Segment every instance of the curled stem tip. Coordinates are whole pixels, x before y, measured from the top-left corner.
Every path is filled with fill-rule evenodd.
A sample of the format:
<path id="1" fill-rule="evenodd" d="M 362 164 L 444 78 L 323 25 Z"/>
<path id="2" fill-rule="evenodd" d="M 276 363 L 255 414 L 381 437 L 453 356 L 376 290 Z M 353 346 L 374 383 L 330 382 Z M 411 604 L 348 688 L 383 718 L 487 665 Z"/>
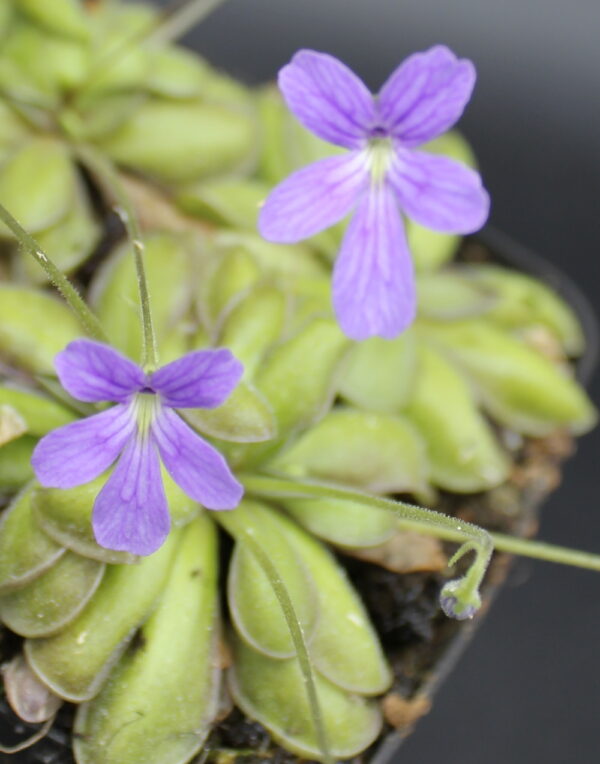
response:
<path id="1" fill-rule="evenodd" d="M 469 617 L 461 614 L 465 608 L 479 606 L 480 602 L 478 590 L 484 576 L 493 551 L 493 543 L 489 534 L 483 529 L 462 520 L 431 510 L 334 486 L 308 481 L 294 481 L 254 475 L 242 477 L 242 481 L 249 493 L 265 497 L 297 497 L 338 499 L 353 502 L 394 513 L 403 529 L 410 530 L 449 541 L 458 542 L 462 544 L 450 564 L 455 562 L 468 552 L 474 552 L 474 559 L 460 586 L 453 589 L 452 595 L 456 600 L 456 606 L 450 614 L 456 617 Z"/>
<path id="2" fill-rule="evenodd" d="M 265 498 L 298 497 L 321 499 L 326 498 L 343 500 L 393 512 L 397 517 L 400 528 L 436 537 L 445 541 L 456 542 L 462 544 L 448 563 L 453 567 L 466 553 L 473 552 L 474 558 L 464 577 L 448 582 L 441 592 L 441 606 L 448 615 L 459 619 L 472 617 L 481 604 L 479 589 L 492 554 L 494 550 L 600 572 L 600 555 L 567 548 L 538 541 L 520 538 L 498 533 L 489 533 L 483 529 L 461 520 L 430 510 L 351 490 L 312 481 L 289 480 L 262 475 L 248 475 L 241 478 L 248 492 Z"/>

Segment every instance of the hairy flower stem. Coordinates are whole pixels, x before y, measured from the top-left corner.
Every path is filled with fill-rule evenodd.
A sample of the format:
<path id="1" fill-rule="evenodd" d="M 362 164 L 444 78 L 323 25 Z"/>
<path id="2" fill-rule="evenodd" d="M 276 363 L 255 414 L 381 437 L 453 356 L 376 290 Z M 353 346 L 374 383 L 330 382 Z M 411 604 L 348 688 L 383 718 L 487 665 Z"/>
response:
<path id="1" fill-rule="evenodd" d="M 456 560 L 469 551 L 475 552 L 475 558 L 470 567 L 467 576 L 470 589 L 476 590 L 482 581 L 494 548 L 490 534 L 480 527 L 442 513 L 408 504 L 316 482 L 296 481 L 254 475 L 239 477 L 249 493 L 264 497 L 287 497 L 328 498 L 349 501 L 392 512 L 396 515 L 402 528 L 450 541 L 463 542 L 455 556 Z"/>
<path id="2" fill-rule="evenodd" d="M 333 498 L 356 502 L 363 505 L 395 512 L 401 528 L 436 537 L 446 541 L 464 543 L 452 559 L 452 564 L 469 551 L 485 555 L 485 567 L 489 559 L 488 550 L 494 550 L 600 572 L 600 555 L 567 548 L 542 542 L 486 531 L 471 524 L 437 512 L 390 500 L 315 482 L 292 481 L 264 476 L 242 476 L 241 480 L 249 493 L 271 498 L 286 497 Z M 483 542 L 484 550 L 478 548 Z M 474 575 L 471 568 L 468 575 Z"/>
<path id="3" fill-rule="evenodd" d="M 10 229 L 23 249 L 33 257 L 44 270 L 53 286 L 58 290 L 79 321 L 85 334 L 99 341 L 108 341 L 98 319 L 93 313 L 82 298 L 75 287 L 45 253 L 30 234 L 26 232 L 4 206 L 0 204 L 0 220 Z"/>
<path id="4" fill-rule="evenodd" d="M 278 601 L 285 618 L 293 642 L 312 714 L 317 741 L 322 753 L 325 764 L 334 764 L 328 744 L 315 683 L 312 665 L 302 628 L 295 611 L 291 597 L 276 567 L 250 530 L 235 522 L 235 517 L 227 512 L 225 516 L 215 513 L 215 517 L 220 524 L 240 542 L 247 545 L 264 572 Z"/>
<path id="5" fill-rule="evenodd" d="M 518 538 L 498 533 L 490 533 L 496 550 L 523 556 L 600 572 L 600 555 L 567 548 L 538 541 Z"/>
<path id="6" fill-rule="evenodd" d="M 142 359 L 141 364 L 148 373 L 154 371 L 158 365 L 158 351 L 150 305 L 150 299 L 143 260 L 144 244 L 140 227 L 136 212 L 125 190 L 117 171 L 110 161 L 106 160 L 104 156 L 91 147 L 78 145 L 75 149 L 77 155 L 99 182 L 107 196 L 113 200 L 113 208 L 125 227 L 127 235 L 132 247 L 137 277 L 140 300 L 143 341 Z"/>

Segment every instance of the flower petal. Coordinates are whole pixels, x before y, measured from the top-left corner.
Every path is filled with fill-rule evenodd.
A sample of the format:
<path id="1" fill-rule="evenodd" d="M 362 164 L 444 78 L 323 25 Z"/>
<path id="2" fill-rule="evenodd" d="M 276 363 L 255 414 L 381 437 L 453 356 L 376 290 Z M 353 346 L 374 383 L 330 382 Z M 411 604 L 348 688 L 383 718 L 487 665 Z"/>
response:
<path id="1" fill-rule="evenodd" d="M 373 96 L 360 78 L 341 62 L 331 55 L 310 50 L 302 50 L 295 54 L 290 63 L 280 70 L 278 84 L 289 108 L 303 125 L 324 140 L 348 148 L 361 148 L 364 144 L 366 135 L 376 120 L 376 113 Z"/>
<path id="2" fill-rule="evenodd" d="M 489 213 L 490 200 L 478 173 L 464 165 L 446 157 L 413 150 L 399 150 L 389 169 L 388 179 L 398 196 L 401 208 L 415 222 L 437 231 L 451 233 L 468 233 L 478 230 L 485 222 Z"/>
<path id="3" fill-rule="evenodd" d="M 66 425 L 50 433 L 41 439 L 34 450 L 32 457 L 32 465 L 38 481 L 44 486 L 65 489 L 84 484 L 96 478 L 114 462 L 135 429 L 135 421 L 128 406 L 118 405 L 108 410 L 87 418 Z"/>
<path id="4" fill-rule="evenodd" d="M 362 340 L 375 335 L 390 339 L 396 337 L 412 323 L 416 310 L 416 298 L 412 263 L 400 214 L 392 189 L 385 184 L 378 184 L 372 188 L 362 201 L 346 232 L 334 270 L 333 283 L 333 298 L 335 311 L 342 329 L 351 339 Z"/>
<path id="5" fill-rule="evenodd" d="M 354 206 L 362 188 L 368 182 L 368 167 L 365 154 L 361 152 L 352 152 L 348 155 L 331 157 L 319 161 L 297 171 L 276 187 L 267 198 L 260 212 L 258 227 L 261 234 L 267 240 L 284 243 L 292 243 L 309 237 L 336 223 L 349 213 Z"/>
<path id="6" fill-rule="evenodd" d="M 409 56 L 389 77 L 379 94 L 379 105 L 382 122 L 390 134 L 402 141 L 405 146 L 417 146 L 437 136 L 449 129 L 460 117 L 471 96 L 476 77 L 475 68 L 470 60 L 458 59 L 446 46 L 435 46 L 426 51 Z"/>
<path id="7" fill-rule="evenodd" d="M 74 397 L 79 400 L 89 402 L 113 401 L 124 403 L 131 394 L 141 389 L 144 385 L 144 373 L 140 367 L 117 351 L 107 345 L 87 339 L 80 339 L 72 342 L 56 356 L 55 364 L 59 379 L 63 387 Z"/>
<path id="8" fill-rule="evenodd" d="M 243 488 L 232 474 L 223 456 L 188 427 L 174 411 L 164 408 L 152 425 L 152 431 L 160 452 L 163 463 L 175 482 L 192 498 L 207 508 L 215 510 L 233 509 L 238 505 L 243 494 Z"/>
<path id="9" fill-rule="evenodd" d="M 96 541 L 105 548 L 140 555 L 149 555 L 158 549 L 166 539 L 170 528 L 170 517 L 160 471 L 160 465 L 156 445 L 151 437 L 134 437 L 130 438 L 116 467 L 97 497 L 94 505 L 92 521 Z"/>
<path id="10" fill-rule="evenodd" d="M 161 395 L 164 405 L 175 408 L 214 408 L 224 403 L 240 381 L 244 370 L 242 363 L 227 349 L 222 348 L 191 352 L 179 359 L 164 366 L 152 374 L 149 380 L 152 389 Z"/>

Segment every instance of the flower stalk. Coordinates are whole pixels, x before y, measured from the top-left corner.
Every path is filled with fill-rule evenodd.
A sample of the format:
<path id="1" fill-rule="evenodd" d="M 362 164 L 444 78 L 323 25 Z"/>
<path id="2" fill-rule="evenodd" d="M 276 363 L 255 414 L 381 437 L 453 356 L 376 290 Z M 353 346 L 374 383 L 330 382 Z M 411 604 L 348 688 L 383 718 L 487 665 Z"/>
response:
<path id="1" fill-rule="evenodd" d="M 600 555 L 580 551 L 538 541 L 518 538 L 503 534 L 490 532 L 459 519 L 431 510 L 321 483 L 296 480 L 288 480 L 258 475 L 248 475 L 240 478 L 248 493 L 270 498 L 285 497 L 326 498 L 356 502 L 373 508 L 386 510 L 397 514 L 399 527 L 443 540 L 462 544 L 448 564 L 452 566 L 468 552 L 474 552 L 475 558 L 464 577 L 458 581 L 451 582 L 454 597 L 458 596 L 456 589 L 460 583 L 458 591 L 461 600 L 474 602 L 493 551 L 497 551 L 600 572 Z"/>
<path id="2" fill-rule="evenodd" d="M 600 572 L 600 555 L 529 539 L 524 539 L 497 533 L 491 533 L 494 548 L 499 551 L 560 564 L 567 565 Z"/>
<path id="3" fill-rule="evenodd" d="M 89 146 L 77 146 L 76 151 L 80 159 L 95 176 L 105 191 L 113 200 L 113 208 L 124 226 L 133 251 L 139 292 L 143 340 L 142 357 L 141 363 L 146 373 L 150 373 L 158 367 L 158 350 L 150 303 L 150 298 L 144 266 L 144 244 L 140 224 L 135 210 L 113 165 L 94 149 Z"/>
<path id="4" fill-rule="evenodd" d="M 454 592 L 459 614 L 464 609 L 471 608 L 484 576 L 494 548 L 492 540 L 487 531 L 462 520 L 431 510 L 354 491 L 314 482 L 296 481 L 253 475 L 239 478 L 249 493 L 265 497 L 297 497 L 328 498 L 355 502 L 378 509 L 383 509 L 396 514 L 403 529 L 412 530 L 446 540 L 462 542 L 461 546 L 450 563 L 452 564 L 469 551 L 475 552 L 475 558 L 464 578 L 460 580 L 460 588 Z"/>
<path id="5" fill-rule="evenodd" d="M 50 281 L 63 297 L 79 321 L 85 334 L 94 339 L 101 341 L 107 341 L 104 331 L 97 318 L 88 306 L 72 283 L 53 262 L 41 248 L 35 240 L 18 222 L 2 204 L 0 204 L 0 220 L 8 227 L 24 250 L 34 258 L 46 273 Z"/>

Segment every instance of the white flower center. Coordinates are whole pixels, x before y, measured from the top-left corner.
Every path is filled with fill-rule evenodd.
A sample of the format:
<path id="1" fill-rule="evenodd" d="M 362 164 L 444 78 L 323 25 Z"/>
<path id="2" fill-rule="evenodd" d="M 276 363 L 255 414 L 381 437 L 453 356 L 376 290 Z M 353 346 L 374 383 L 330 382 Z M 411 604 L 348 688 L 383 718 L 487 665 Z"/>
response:
<path id="1" fill-rule="evenodd" d="M 366 151 L 367 155 L 367 161 L 371 178 L 373 184 L 381 184 L 384 180 L 386 176 L 394 155 L 394 151 L 392 141 L 389 137 L 374 137 L 369 140 Z"/>
<path id="2" fill-rule="evenodd" d="M 159 396 L 151 392 L 140 392 L 135 395 L 132 405 L 132 410 L 137 424 L 138 436 L 143 438 L 147 436 L 154 421 L 159 411 L 160 405 Z"/>

